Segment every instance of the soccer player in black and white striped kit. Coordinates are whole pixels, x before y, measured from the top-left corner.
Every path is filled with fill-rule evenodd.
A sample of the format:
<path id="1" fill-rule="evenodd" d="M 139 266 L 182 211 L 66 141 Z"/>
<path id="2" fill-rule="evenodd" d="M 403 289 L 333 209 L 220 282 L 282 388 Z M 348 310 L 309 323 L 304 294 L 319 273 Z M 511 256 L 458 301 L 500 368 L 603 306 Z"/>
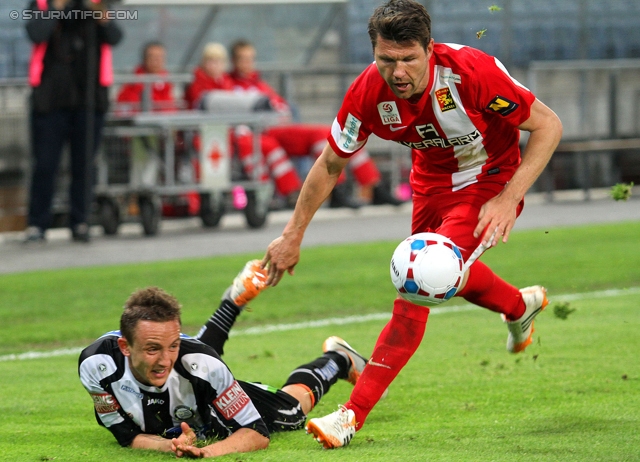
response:
<path id="1" fill-rule="evenodd" d="M 254 451 L 268 447 L 270 432 L 302 429 L 308 413 L 339 378 L 355 384 L 367 361 L 340 337 L 329 337 L 323 344 L 324 355 L 293 370 L 282 388 L 278 389 L 265 385 L 237 380 L 220 357 L 232 326 L 246 304 L 265 288 L 266 274 L 256 259 L 248 263 L 225 292 L 218 308 L 194 339 L 181 333 L 180 305 L 174 297 L 154 286 L 134 292 L 126 302 L 120 322 L 120 330 L 107 333 L 83 350 L 79 359 L 79 378 L 93 400 L 97 422 L 110 430 L 120 444 L 126 447 L 173 452 L 178 456 L 213 457 L 229 453 Z M 203 447 L 196 447 L 197 439 L 218 438 L 215 442 Z"/>

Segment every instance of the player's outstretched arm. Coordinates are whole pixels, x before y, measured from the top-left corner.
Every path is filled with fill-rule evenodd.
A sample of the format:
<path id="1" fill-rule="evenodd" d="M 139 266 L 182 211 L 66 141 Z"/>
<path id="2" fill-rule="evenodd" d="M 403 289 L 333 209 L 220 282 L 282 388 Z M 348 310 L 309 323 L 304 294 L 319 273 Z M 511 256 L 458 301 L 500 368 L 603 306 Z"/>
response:
<path id="1" fill-rule="evenodd" d="M 536 99 L 531 107 L 530 117 L 518 128 L 531 133 L 522 155 L 522 161 L 512 178 L 500 194 L 483 205 L 478 217 L 479 221 L 474 231 L 474 237 L 480 236 L 484 232 L 482 242 L 489 245 L 495 245 L 502 236 L 502 242 L 507 242 L 509 234 L 516 221 L 516 208 L 526 193 L 545 168 L 554 152 L 562 136 L 562 125 L 560 120 L 554 112 L 540 101 Z M 489 242 L 491 234 L 495 232 L 495 237 Z"/>
<path id="2" fill-rule="evenodd" d="M 299 262 L 300 248 L 305 231 L 315 213 L 329 195 L 334 187 L 340 174 L 349 160 L 339 157 L 327 143 L 322 153 L 318 158 L 311 169 L 303 185 L 294 211 L 281 236 L 270 243 L 261 264 L 264 269 L 268 264 L 268 274 L 267 285 L 276 286 L 286 271 L 293 275 L 294 267 Z"/>
<path id="3" fill-rule="evenodd" d="M 171 450 L 175 453 L 177 457 L 191 457 L 202 458 L 215 457 L 233 453 L 250 452 L 268 448 L 269 439 L 256 431 L 246 428 L 242 428 L 225 439 L 201 448 L 196 447 L 190 444 L 181 444 L 178 439 L 173 439 Z M 182 422 L 183 430 L 186 424 Z"/>

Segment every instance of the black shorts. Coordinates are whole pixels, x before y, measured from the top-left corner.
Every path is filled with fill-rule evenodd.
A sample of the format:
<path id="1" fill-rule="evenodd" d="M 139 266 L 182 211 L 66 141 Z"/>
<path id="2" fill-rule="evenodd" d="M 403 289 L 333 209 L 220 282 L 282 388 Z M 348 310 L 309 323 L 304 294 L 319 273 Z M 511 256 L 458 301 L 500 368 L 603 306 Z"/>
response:
<path id="1" fill-rule="evenodd" d="M 298 430 L 303 428 L 306 421 L 306 417 L 302 410 L 300 402 L 296 399 L 281 390 L 263 384 L 238 381 L 241 386 L 250 398 L 266 424 L 269 432 L 277 432 Z"/>

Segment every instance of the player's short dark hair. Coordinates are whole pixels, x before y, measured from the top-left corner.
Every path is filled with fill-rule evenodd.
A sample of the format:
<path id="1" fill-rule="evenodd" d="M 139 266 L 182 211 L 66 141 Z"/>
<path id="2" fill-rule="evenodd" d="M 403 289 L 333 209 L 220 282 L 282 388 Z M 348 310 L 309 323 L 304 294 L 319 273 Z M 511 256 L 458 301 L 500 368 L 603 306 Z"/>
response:
<path id="1" fill-rule="evenodd" d="M 149 287 L 147 288 L 138 290 L 131 295 L 125 303 L 123 312 L 120 321 L 120 330 L 121 334 L 129 343 L 133 343 L 134 333 L 136 327 L 139 321 L 167 322 L 177 320 L 181 325 L 181 306 L 176 298 L 158 287 Z"/>
<path id="2" fill-rule="evenodd" d="M 425 7 L 419 3 L 413 0 L 390 0 L 376 9 L 369 20 L 368 27 L 368 31 L 373 48 L 375 49 L 378 37 L 398 43 L 403 44 L 407 44 L 413 42 L 418 42 L 425 50 L 431 39 L 431 19 Z"/>
<path id="3" fill-rule="evenodd" d="M 249 41 L 245 39 L 238 39 L 231 45 L 230 50 L 232 59 L 235 59 L 237 55 L 238 50 L 249 47 L 254 48 L 254 45 Z"/>

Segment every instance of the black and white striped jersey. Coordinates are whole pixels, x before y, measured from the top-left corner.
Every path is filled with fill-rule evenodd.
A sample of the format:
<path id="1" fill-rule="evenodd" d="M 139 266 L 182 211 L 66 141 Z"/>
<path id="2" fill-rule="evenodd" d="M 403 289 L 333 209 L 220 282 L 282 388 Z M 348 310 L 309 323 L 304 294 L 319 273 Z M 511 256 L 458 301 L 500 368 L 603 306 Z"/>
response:
<path id="1" fill-rule="evenodd" d="M 121 332 L 113 331 L 104 335 L 82 351 L 79 360 L 79 373 L 82 384 L 92 397 L 97 421 L 110 430 L 122 446 L 129 446 L 138 434 L 153 434 L 171 438 L 180 434 L 180 422 L 186 422 L 201 437 L 214 436 L 222 439 L 241 428 L 250 428 L 269 438 L 267 427 L 251 400 L 226 365 L 212 348 L 195 339 L 182 334 L 179 354 L 173 369 L 163 387 L 146 386 L 138 382 L 133 375 L 127 359 L 116 344 Z"/>

